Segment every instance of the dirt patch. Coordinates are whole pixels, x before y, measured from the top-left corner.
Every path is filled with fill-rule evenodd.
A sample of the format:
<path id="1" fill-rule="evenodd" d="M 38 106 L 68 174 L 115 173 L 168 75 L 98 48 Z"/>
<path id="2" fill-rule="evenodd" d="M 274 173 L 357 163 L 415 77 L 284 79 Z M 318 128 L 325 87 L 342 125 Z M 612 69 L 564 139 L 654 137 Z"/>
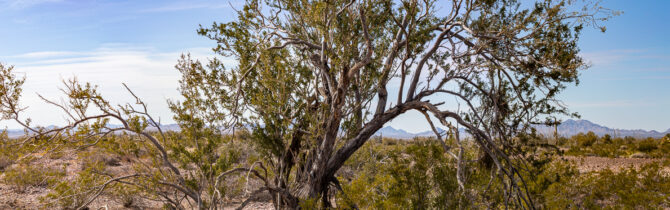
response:
<path id="1" fill-rule="evenodd" d="M 600 171 L 605 169 L 609 169 L 615 172 L 619 172 L 623 169 L 631 168 L 640 169 L 643 165 L 651 163 L 663 161 L 665 159 L 643 158 L 616 158 L 598 157 L 588 156 L 584 157 L 568 156 L 564 156 L 560 158 L 562 159 L 574 162 L 580 172 Z M 666 170 L 670 170 L 667 167 Z"/>

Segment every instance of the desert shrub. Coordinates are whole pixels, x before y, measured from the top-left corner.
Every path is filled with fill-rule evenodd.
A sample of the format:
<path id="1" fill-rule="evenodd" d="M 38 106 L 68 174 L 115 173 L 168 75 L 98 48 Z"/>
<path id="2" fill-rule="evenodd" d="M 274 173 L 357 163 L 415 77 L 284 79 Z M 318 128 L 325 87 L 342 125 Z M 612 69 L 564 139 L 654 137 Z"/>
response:
<path id="1" fill-rule="evenodd" d="M 561 136 L 560 138 L 559 136 L 556 142 L 556 145 L 559 146 L 568 146 L 567 144 L 570 142 L 568 138 Z"/>
<path id="2" fill-rule="evenodd" d="M 141 209 L 142 205 L 141 194 L 141 190 L 135 187 L 126 185 L 115 185 L 112 187 L 110 187 L 109 194 L 111 199 L 120 204 L 125 208 L 131 208 L 135 207 L 136 208 Z"/>
<path id="3" fill-rule="evenodd" d="M 389 166 L 390 178 L 397 184 L 389 190 L 390 197 L 389 201 L 399 206 L 415 209 L 422 209 L 433 208 L 437 206 L 449 206 L 442 202 L 445 196 L 451 198 L 458 197 L 451 194 L 458 191 L 457 185 L 454 179 L 448 179 L 455 176 L 455 169 L 446 165 L 447 160 L 443 150 L 439 147 L 437 143 L 430 143 L 424 142 L 424 145 L 412 145 L 408 147 L 400 154 L 392 155 Z"/>
<path id="4" fill-rule="evenodd" d="M 99 141 L 95 144 L 96 149 L 99 149 L 106 153 L 111 154 L 115 154 L 120 157 L 125 156 L 134 157 L 138 157 L 146 155 L 146 150 L 141 150 L 142 142 L 137 136 L 125 134 L 118 135 L 111 135 L 104 138 Z"/>
<path id="5" fill-rule="evenodd" d="M 606 134 L 600 138 L 598 142 L 604 144 L 608 144 L 612 143 L 612 139 L 611 135 L 607 134 Z"/>
<path id="6" fill-rule="evenodd" d="M 670 157 L 670 143 L 664 143 L 667 141 L 662 138 L 657 139 L 653 138 L 637 139 L 631 137 L 617 138 L 613 138 L 607 135 L 603 136 L 592 143 L 593 138 L 586 134 L 580 134 L 567 139 L 567 144 L 571 145 L 569 150 L 565 153 L 568 155 L 579 156 L 593 156 L 608 157 L 612 158 L 617 157 L 630 157 L 635 154 L 654 158 L 665 158 Z"/>
<path id="7" fill-rule="evenodd" d="M 474 162 L 467 163 L 465 191 L 459 189 L 455 175 L 455 161 L 449 156 L 445 156 L 439 144 L 434 141 L 406 141 L 407 145 L 403 147 L 376 142 L 365 145 L 348 161 L 344 172 L 340 173 L 338 178 L 342 180 L 343 192 L 337 195 L 337 206 L 343 208 L 357 207 L 363 209 L 445 209 L 468 208 L 505 208 L 505 193 L 502 189 L 500 179 L 491 176 L 492 170 L 478 165 Z M 558 153 L 537 148 L 523 147 L 530 158 L 526 159 L 521 175 L 536 208 L 543 209 L 591 209 L 595 208 L 640 209 L 668 208 L 667 204 L 670 193 L 670 176 L 662 168 L 670 166 L 670 162 L 649 164 L 639 169 L 632 168 L 617 172 L 607 170 L 596 172 L 580 173 L 573 162 L 561 160 Z M 466 156 L 473 158 L 477 157 L 477 150 L 466 145 Z M 510 208 L 522 208 L 508 203 Z M 617 140 L 612 138 L 612 145 Z"/>
<path id="8" fill-rule="evenodd" d="M 565 198 L 561 195 L 552 193 L 552 189 L 561 188 L 578 176 L 580 174 L 573 165 L 567 161 L 555 160 L 544 165 L 540 168 L 530 168 L 537 174 L 526 174 L 526 179 L 529 186 L 529 190 L 533 195 L 535 203 L 539 207 L 545 208 L 549 207 L 553 208 L 562 209 L 556 204 L 562 204 L 561 202 L 569 198 Z"/>
<path id="9" fill-rule="evenodd" d="M 598 136 L 594 133 L 593 132 L 589 132 L 586 134 L 580 133 L 572 137 L 575 141 L 576 142 L 576 146 L 583 147 L 588 147 L 594 144 L 598 140 Z"/>
<path id="10" fill-rule="evenodd" d="M 664 156 L 670 154 L 670 138 L 665 138 L 663 139 L 662 139 L 658 149 L 659 153 L 663 154 L 665 154 L 660 157 L 666 157 Z"/>
<path id="11" fill-rule="evenodd" d="M 637 143 L 637 149 L 638 151 L 647 153 L 652 151 L 658 148 L 658 146 L 656 146 L 660 143 L 656 141 L 652 138 L 647 138 L 643 140 L 641 140 L 638 142 Z"/>
<path id="12" fill-rule="evenodd" d="M 18 140 L 8 138 L 7 130 L 2 130 L 4 131 L 0 131 L 0 172 L 5 170 L 12 165 L 16 163 L 17 156 L 26 150 L 20 150 L 26 148 L 31 148 L 31 144 L 25 147 L 21 147 L 17 148 Z"/>
<path id="13" fill-rule="evenodd" d="M 351 179 L 343 185 L 343 192 L 337 196 L 338 206 L 380 209 L 415 209 L 450 208 L 463 207 L 467 205 L 456 181 L 456 170 L 451 163 L 453 159 L 447 157 L 437 140 L 413 140 L 405 146 L 400 147 L 395 144 L 373 143 L 366 145 L 346 164 L 354 170 L 353 177 L 341 177 L 341 179 Z"/>
<path id="14" fill-rule="evenodd" d="M 110 154 L 104 151 L 100 151 L 96 149 L 92 149 L 90 150 L 77 153 L 79 160 L 83 161 L 82 162 L 82 170 L 86 170 L 88 168 L 97 167 L 94 165 L 101 164 L 108 166 L 120 166 L 120 158 L 116 155 Z"/>
<path id="15" fill-rule="evenodd" d="M 559 187 L 579 176 L 579 172 L 573 164 L 560 158 L 562 153 L 553 147 L 546 148 L 546 146 L 540 147 L 534 147 L 526 146 L 519 152 L 527 155 L 526 159 L 515 164 L 523 165 L 520 180 L 523 180 L 522 184 L 526 187 L 527 192 L 530 196 L 536 209 L 554 208 L 547 204 L 551 199 L 555 199 L 556 195 L 545 194 L 550 188 Z M 478 195 L 487 199 L 482 199 L 482 203 L 487 204 L 484 206 L 496 206 L 503 209 L 505 206 L 504 200 L 505 192 L 496 190 L 496 187 L 491 187 L 490 193 L 481 189 L 476 191 L 482 194 Z M 479 174 L 479 179 L 471 181 L 473 186 L 485 186 L 487 182 L 492 182 L 488 176 L 482 177 L 485 173 L 490 173 L 490 170 L 482 170 Z M 493 180 L 492 185 L 501 185 L 499 180 Z M 514 208 L 521 208 L 519 205 Z"/>
<path id="16" fill-rule="evenodd" d="M 4 155 L 0 155 L 0 172 L 3 171 L 10 166 L 14 164 L 14 160 L 13 159 L 9 157 Z"/>
<path id="17" fill-rule="evenodd" d="M 588 208 L 589 209 L 609 208 L 618 209 L 645 209 L 668 208 L 667 204 L 670 200 L 667 195 L 670 195 L 670 176 L 663 171 L 663 167 L 667 167 L 668 163 L 652 163 L 646 165 L 639 169 L 630 168 L 619 172 L 614 172 L 608 169 L 597 172 L 591 172 L 575 177 L 570 182 L 565 182 L 561 185 L 556 185 L 552 186 L 544 193 L 547 200 L 547 205 L 553 208 L 566 209 Z"/>
<path id="18" fill-rule="evenodd" d="M 40 200 L 48 207 L 59 207 L 63 209 L 76 209 L 80 207 L 85 207 L 84 204 L 95 196 L 100 188 L 107 178 L 99 173 L 104 170 L 104 163 L 100 162 L 89 162 L 89 165 L 83 170 L 77 173 L 77 175 L 74 180 L 63 180 L 54 185 L 51 192 Z"/>
<path id="19" fill-rule="evenodd" d="M 82 167 L 75 180 L 71 182 L 63 182 L 53 187 L 53 191 L 43 200 L 51 206 L 63 208 L 76 208 L 84 204 L 101 188 L 103 183 L 116 177 L 122 177 L 134 173 L 139 175 L 124 179 L 124 183 L 114 182 L 105 187 L 105 194 L 124 206 L 138 206 L 142 199 L 155 199 L 159 196 L 174 193 L 172 189 L 166 187 L 160 183 L 172 182 L 177 183 L 176 176 L 165 176 L 166 169 L 161 162 L 159 151 L 151 147 L 147 147 L 148 142 L 132 135 L 115 135 L 96 142 L 96 147 L 87 148 L 76 153 L 82 162 Z M 232 140 L 231 136 L 216 135 L 211 131 L 205 131 L 201 128 L 198 132 L 182 133 L 166 132 L 163 144 L 170 160 L 178 167 L 183 170 L 184 185 L 203 194 L 203 196 L 209 196 L 216 192 L 218 196 L 238 195 L 242 194 L 239 185 L 224 183 L 214 188 L 217 176 L 232 167 L 240 161 L 243 151 L 246 159 L 252 154 L 248 145 L 240 145 Z M 122 164 L 128 164 L 130 170 L 120 174 L 107 170 L 107 166 L 118 166 Z M 166 206 L 179 209 L 178 205 L 165 201 Z M 200 142 L 184 141 L 185 138 L 196 139 Z"/>
<path id="20" fill-rule="evenodd" d="M 391 138 L 381 138 L 381 143 L 385 145 L 395 145 L 403 143 L 402 141 L 405 141 L 403 140 Z"/>
<path id="21" fill-rule="evenodd" d="M 48 187 L 53 185 L 57 183 L 65 174 L 65 169 L 45 167 L 29 164 L 20 164 L 5 170 L 3 179 L 3 182 L 14 187 L 20 192 L 24 192 L 27 188 L 32 187 Z"/>

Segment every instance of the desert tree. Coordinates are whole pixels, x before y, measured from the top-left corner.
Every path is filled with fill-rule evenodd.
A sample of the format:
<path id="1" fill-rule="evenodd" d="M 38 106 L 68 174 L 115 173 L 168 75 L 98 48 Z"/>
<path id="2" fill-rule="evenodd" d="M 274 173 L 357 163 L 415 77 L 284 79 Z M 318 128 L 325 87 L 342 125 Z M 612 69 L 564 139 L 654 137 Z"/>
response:
<path id="1" fill-rule="evenodd" d="M 496 177 L 504 181 L 507 200 L 520 206 L 533 208 L 532 201 L 524 191 L 524 182 L 518 175 L 521 168 L 509 154 L 514 150 L 512 137 L 538 123 L 550 123 L 555 115 L 572 115 L 555 96 L 569 84 L 577 83 L 579 71 L 588 67 L 579 54 L 578 39 L 583 27 L 605 28 L 598 24 L 615 13 L 590 2 L 563 1 L 467 0 L 440 1 L 426 0 L 339 0 L 317 1 L 250 0 L 237 10 L 237 20 L 200 28 L 200 34 L 216 41 L 215 51 L 220 57 L 210 59 L 206 65 L 187 56 L 183 57 L 178 66 L 182 74 L 180 89 L 185 99 L 171 102 L 174 108 L 198 110 L 192 113 L 206 119 L 212 126 L 252 130 L 252 141 L 265 157 L 263 162 L 273 173 L 267 179 L 273 182 L 261 190 L 271 192 L 278 206 L 296 207 L 301 199 L 320 199 L 324 206 L 330 206 L 329 194 L 340 187 L 336 175 L 347 159 L 363 145 L 386 123 L 410 111 L 421 113 L 441 141 L 444 134 L 439 133 L 435 121 L 458 136 L 458 128 L 464 128 L 478 145 L 491 165 L 497 170 Z M 443 148 L 460 160 L 458 145 L 443 144 Z M 234 65 L 221 59 L 234 59 Z"/>
<path id="2" fill-rule="evenodd" d="M 578 38 L 583 27 L 601 27 L 599 23 L 614 14 L 595 3 L 566 0 L 528 3 L 514 0 L 459 0 L 447 1 L 419 0 L 338 0 L 320 1 L 248 0 L 237 12 L 237 20 L 201 28 L 198 33 L 216 41 L 215 53 L 220 54 L 205 65 L 184 55 L 175 67 L 182 73 L 179 89 L 184 99 L 169 102 L 183 135 L 171 141 L 161 129 L 161 124 L 149 115 L 145 104 L 132 93 L 135 104 L 113 105 L 102 97 L 92 85 L 69 81 L 63 90 L 68 100 L 62 103 L 45 100 L 64 112 L 70 120 L 67 126 L 53 129 L 31 127 L 28 119 L 19 117 L 23 109 L 18 102 L 22 80 L 3 67 L 0 110 L 3 120 L 13 120 L 24 126 L 30 135 L 22 143 L 50 142 L 55 139 L 65 139 L 67 144 L 94 146 L 107 136 L 122 131 L 133 133 L 151 154 L 152 163 L 132 173 L 110 178 L 89 191 L 93 196 L 81 205 L 89 203 L 111 183 L 122 183 L 142 188 L 173 207 L 218 208 L 222 202 L 222 182 L 233 174 L 244 173 L 261 181 L 262 185 L 240 207 L 244 206 L 262 192 L 270 192 L 277 208 L 297 208 L 304 200 L 319 200 L 325 208 L 330 206 L 332 193 L 341 189 L 336 173 L 352 155 L 388 122 L 411 111 L 422 114 L 448 154 L 458 161 L 457 177 L 460 187 L 464 186 L 462 147 L 459 128 L 464 128 L 485 155 L 481 159 L 495 169 L 492 176 L 503 183 L 506 203 L 534 209 L 519 172 L 524 169 L 514 154 L 514 135 L 524 132 L 536 123 L 551 123 L 552 116 L 572 114 L 555 97 L 567 85 L 578 82 L 579 71 L 588 67 L 579 55 Z M 236 136 L 238 130 L 250 130 L 250 141 L 263 159 L 242 167 L 231 167 L 229 155 L 215 155 L 211 149 L 221 145 L 214 140 L 225 134 Z M 437 124 L 449 129 L 449 134 L 440 133 Z M 234 59 L 236 64 L 232 65 L 221 59 Z M 456 138 L 452 146 L 444 137 Z M 157 127 L 157 132 L 148 132 L 147 127 Z M 122 126 L 111 126 L 110 121 L 118 122 Z M 197 170 L 185 170 L 195 164 Z"/>

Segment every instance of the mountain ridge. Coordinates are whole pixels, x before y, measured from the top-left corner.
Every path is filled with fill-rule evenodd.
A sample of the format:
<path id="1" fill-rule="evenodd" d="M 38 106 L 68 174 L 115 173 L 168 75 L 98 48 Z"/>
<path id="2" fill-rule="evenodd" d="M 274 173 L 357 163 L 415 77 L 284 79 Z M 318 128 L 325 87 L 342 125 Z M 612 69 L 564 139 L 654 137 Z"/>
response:
<path id="1" fill-rule="evenodd" d="M 639 138 L 653 137 L 657 138 L 665 136 L 666 134 L 670 134 L 670 128 L 663 132 L 660 132 L 655 130 L 633 129 L 616 129 L 597 124 L 587 120 L 579 119 L 577 120 L 569 119 L 562 122 L 558 127 L 558 134 L 564 137 L 568 137 L 583 133 L 594 132 L 596 135 L 601 136 L 608 134 L 614 137 L 625 137 L 627 136 Z M 415 133 L 408 132 L 401 129 L 397 129 L 390 126 L 385 126 L 376 133 L 375 136 L 385 136 L 389 137 L 409 139 L 409 138 L 420 137 L 435 136 L 432 130 Z M 554 128 L 550 126 L 539 125 L 534 127 L 538 133 L 547 136 L 552 136 L 554 132 Z M 464 129 L 460 129 L 461 136 L 468 136 Z M 445 130 L 438 128 L 441 133 Z M 397 133 L 400 131 L 404 131 L 404 133 Z M 387 132 L 389 131 L 395 131 L 393 132 Z"/>
<path id="2" fill-rule="evenodd" d="M 616 137 L 624 137 L 626 136 L 642 138 L 650 137 L 654 137 L 658 138 L 670 133 L 670 128 L 665 131 L 661 132 L 655 130 L 633 129 L 619 129 L 611 128 L 597 124 L 587 120 L 579 119 L 577 120 L 569 119 L 562 122 L 558 127 L 558 134 L 565 137 L 572 136 L 581 133 L 593 132 L 597 135 L 602 136 L 607 134 Z M 554 131 L 554 128 L 550 126 L 536 126 L 538 133 L 545 134 L 553 135 Z"/>
<path id="3" fill-rule="evenodd" d="M 639 138 L 653 137 L 658 138 L 670 134 L 670 128 L 662 132 L 654 130 L 634 129 L 616 129 L 597 124 L 587 120 L 579 119 L 578 120 L 568 119 L 557 126 L 559 135 L 566 137 L 573 136 L 581 133 L 594 132 L 596 135 L 601 136 L 608 134 L 614 137 L 623 137 L 627 136 Z M 435 136 L 434 132 L 430 130 L 414 133 L 401 129 L 395 128 L 391 126 L 384 126 L 373 135 L 378 136 L 405 139 L 410 139 L 416 137 L 424 137 Z M 547 136 L 552 136 L 554 132 L 554 127 L 542 125 L 534 127 L 538 133 Z M 23 129 L 8 129 L 7 131 L 9 137 L 17 137 L 25 134 Z M 167 124 L 160 127 L 165 131 L 179 131 L 180 129 L 177 124 Z M 469 136 L 465 130 L 462 127 L 458 132 L 463 136 Z M 441 128 L 436 128 L 440 133 L 444 133 L 446 131 Z M 54 124 L 46 127 L 49 128 L 55 128 Z M 156 128 L 148 128 L 152 130 Z"/>

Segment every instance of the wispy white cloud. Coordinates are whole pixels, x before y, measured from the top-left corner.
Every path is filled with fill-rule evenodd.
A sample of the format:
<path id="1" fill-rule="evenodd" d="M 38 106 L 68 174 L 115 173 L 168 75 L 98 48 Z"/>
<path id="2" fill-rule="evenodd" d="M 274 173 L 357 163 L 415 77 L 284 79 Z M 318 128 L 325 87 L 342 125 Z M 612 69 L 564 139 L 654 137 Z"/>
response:
<path id="1" fill-rule="evenodd" d="M 616 101 L 607 101 L 585 102 L 576 102 L 568 103 L 569 107 L 580 108 L 632 108 L 647 107 L 656 105 L 657 104 L 641 101 L 618 100 L 614 100 Z"/>
<path id="2" fill-rule="evenodd" d="M 65 0 L 0 0 L 0 6 L 7 8 L 16 9 L 21 9 L 31 7 L 36 5 L 48 3 L 62 2 Z"/>
<path id="3" fill-rule="evenodd" d="M 42 52 L 33 52 L 12 56 L 7 56 L 9 57 L 25 59 L 39 59 L 50 58 L 68 56 L 76 55 L 80 55 L 82 53 L 63 51 L 44 51 Z"/>
<path id="4" fill-rule="evenodd" d="M 149 13 L 168 12 L 181 11 L 185 10 L 202 9 L 216 9 L 229 7 L 229 3 L 204 3 L 184 2 L 178 2 L 151 8 L 143 9 L 137 12 L 144 13 Z"/>
<path id="5" fill-rule="evenodd" d="M 625 59 L 631 58 L 632 57 L 636 57 L 641 54 L 646 52 L 645 50 L 637 49 L 623 49 L 619 50 L 611 50 L 607 51 L 589 52 L 580 54 L 586 59 L 586 61 L 593 65 L 600 66 L 606 65 L 610 65 L 618 63 Z"/>
<path id="6" fill-rule="evenodd" d="M 599 80 L 610 81 L 634 81 L 653 80 L 670 80 L 670 76 L 661 75 L 657 75 L 655 76 L 642 76 L 622 77 L 613 77 L 603 78 L 599 78 Z M 664 71 L 666 70 L 670 70 L 668 69 L 664 69 Z"/>
<path id="7" fill-rule="evenodd" d="M 670 59 L 670 55 L 666 52 L 655 52 L 651 50 L 639 49 L 619 49 L 613 50 L 591 52 L 581 53 L 581 56 L 584 57 L 587 62 L 595 66 L 615 66 L 625 62 L 634 61 L 646 60 L 653 61 L 665 61 Z"/>
<path id="8" fill-rule="evenodd" d="M 160 52 L 156 50 L 114 45 L 88 51 L 66 52 L 34 52 L 16 56 L 2 58 L 3 63 L 14 65 L 17 73 L 26 75 L 26 83 L 24 84 L 23 105 L 30 106 L 25 116 L 30 116 L 35 124 L 46 125 L 63 123 L 62 113 L 49 111 L 54 109 L 40 100 L 36 92 L 50 99 L 57 99 L 63 96 L 57 88 L 63 87 L 62 81 L 75 77 L 80 81 L 98 85 L 102 94 L 115 103 L 121 103 L 132 102 L 130 95 L 123 88 L 122 83 L 126 84 L 149 104 L 150 112 L 167 122 L 171 121 L 171 114 L 166 103 L 167 98 L 177 99 L 180 97 L 177 88 L 180 75 L 174 67 L 181 53 L 190 53 L 193 58 L 203 61 L 212 56 L 211 48 L 192 48 L 184 51 L 170 52 Z M 4 127 L 7 123 L 0 123 L 0 127 Z M 11 123 L 9 127 L 15 127 Z M 229 60 L 225 62 L 234 62 Z"/>

